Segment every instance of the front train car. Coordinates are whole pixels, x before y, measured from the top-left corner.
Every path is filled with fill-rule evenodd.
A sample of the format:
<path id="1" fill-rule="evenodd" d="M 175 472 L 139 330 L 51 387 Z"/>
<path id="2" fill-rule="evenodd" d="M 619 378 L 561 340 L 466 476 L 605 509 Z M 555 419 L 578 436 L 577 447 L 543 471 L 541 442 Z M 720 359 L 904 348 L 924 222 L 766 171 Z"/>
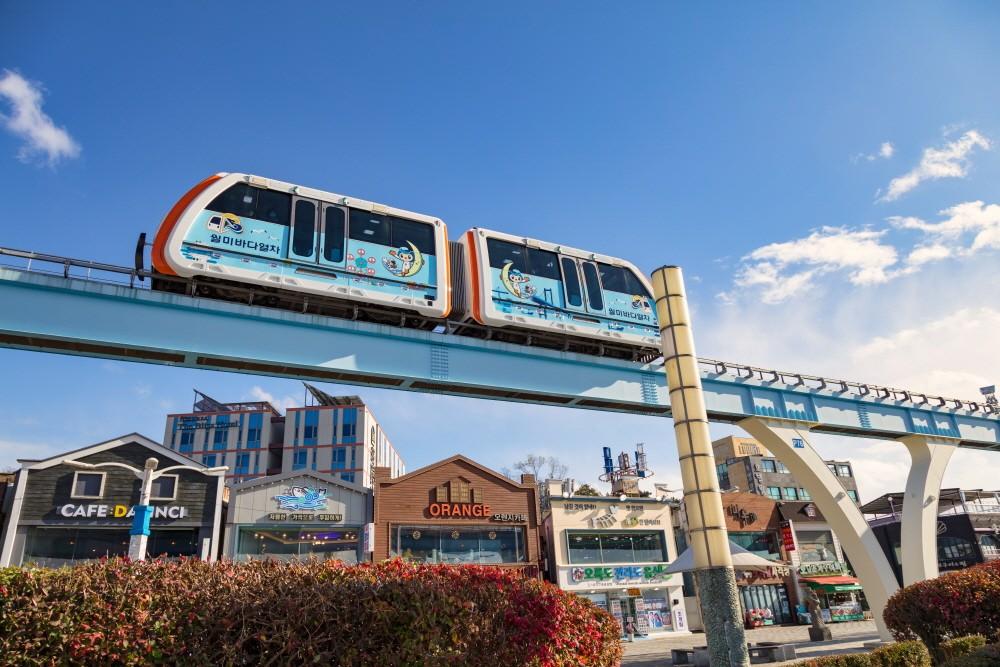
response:
<path id="1" fill-rule="evenodd" d="M 186 194 L 167 215 L 158 231 L 152 250 L 152 265 L 159 274 L 193 279 L 221 287 L 211 288 L 224 295 L 226 285 L 253 285 L 271 289 L 263 291 L 319 295 L 338 302 L 349 302 L 436 318 L 446 317 L 451 308 L 447 229 L 440 219 L 340 195 L 246 174 L 230 173 L 210 176 Z"/>
<path id="2" fill-rule="evenodd" d="M 602 354 L 635 358 L 654 356 L 659 348 L 659 334 L 649 282 L 633 264 L 623 260 L 554 244 L 483 229 L 472 229 L 463 236 L 461 243 L 467 258 L 465 310 L 479 324 L 537 334 L 534 339 L 571 340 L 585 339 L 600 347 Z M 573 345 L 563 345 L 564 349 L 574 349 Z"/>

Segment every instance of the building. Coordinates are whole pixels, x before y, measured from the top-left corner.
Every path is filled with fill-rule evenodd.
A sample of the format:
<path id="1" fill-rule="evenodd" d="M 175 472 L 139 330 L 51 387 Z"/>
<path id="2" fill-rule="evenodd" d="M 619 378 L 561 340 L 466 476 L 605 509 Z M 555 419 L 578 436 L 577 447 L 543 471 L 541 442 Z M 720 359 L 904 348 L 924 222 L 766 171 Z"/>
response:
<path id="1" fill-rule="evenodd" d="M 962 569 L 980 563 L 1000 559 L 1000 491 L 966 490 L 950 488 L 940 490 L 937 531 L 938 568 L 941 573 Z M 905 493 L 898 492 L 883 495 L 860 508 L 869 518 L 869 522 L 899 582 L 902 586 L 901 529 L 901 517 Z"/>
<path id="2" fill-rule="evenodd" d="M 164 440 L 168 447 L 207 466 L 224 465 L 231 469 L 226 478 L 234 483 L 281 473 L 304 470 L 335 475 L 345 481 L 371 488 L 374 466 L 386 466 L 395 477 L 405 472 L 405 465 L 369 408 L 356 396 L 332 396 L 306 383 L 308 405 L 298 408 L 290 408 L 284 416 L 268 401 L 223 403 L 196 391 L 192 412 L 167 415 Z"/>
<path id="3" fill-rule="evenodd" d="M 459 454 L 395 478 L 387 467 L 375 467 L 374 499 L 373 560 L 378 561 L 392 557 L 400 557 L 410 561 L 428 563 L 482 564 L 514 569 L 526 576 L 540 576 L 539 519 L 538 491 L 533 475 L 522 475 L 519 483 Z"/>
<path id="4" fill-rule="evenodd" d="M 729 436 L 712 442 L 720 487 L 723 491 L 727 490 L 742 491 L 767 496 L 777 501 L 810 501 L 811 497 L 807 490 L 795 479 L 786 466 L 754 439 Z M 828 467 L 854 502 L 859 503 L 857 484 L 853 474 L 853 468 L 850 461 L 826 461 Z"/>
<path id="5" fill-rule="evenodd" d="M 546 496 L 549 510 L 543 522 L 543 538 L 547 552 L 547 577 L 561 588 L 587 598 L 616 617 L 623 628 L 625 620 L 631 620 L 640 634 L 688 631 L 681 575 L 666 574 L 665 569 L 677 556 L 669 500 L 635 497 L 603 497 L 563 495 L 563 481 L 549 479 Z"/>
<path id="6" fill-rule="evenodd" d="M 368 559 L 370 547 L 366 548 L 363 537 L 372 515 L 372 495 L 370 490 L 327 473 L 315 473 L 311 471 L 293 471 L 235 484 L 230 489 L 223 556 L 238 561 L 272 558 L 283 560 L 312 557 L 340 560 L 352 564 Z"/>
<path id="7" fill-rule="evenodd" d="M 157 458 L 161 469 L 174 465 L 187 465 L 202 469 L 201 465 L 141 435 L 135 433 L 41 460 L 20 460 L 12 494 L 9 488 L 5 500 L 7 519 L 3 532 L 0 566 L 31 564 L 54 567 L 102 557 L 127 554 L 134 507 L 139 502 L 140 480 L 133 472 L 119 467 L 103 467 L 97 470 L 85 470 L 66 464 L 67 459 L 95 464 L 110 462 L 123 463 L 141 470 L 149 457 Z M 172 474 L 165 474 L 154 480 L 151 503 L 154 507 L 147 552 L 151 556 L 186 556 L 214 560 L 220 540 L 224 483 L 221 477 L 205 475 L 197 470 L 181 469 Z"/>

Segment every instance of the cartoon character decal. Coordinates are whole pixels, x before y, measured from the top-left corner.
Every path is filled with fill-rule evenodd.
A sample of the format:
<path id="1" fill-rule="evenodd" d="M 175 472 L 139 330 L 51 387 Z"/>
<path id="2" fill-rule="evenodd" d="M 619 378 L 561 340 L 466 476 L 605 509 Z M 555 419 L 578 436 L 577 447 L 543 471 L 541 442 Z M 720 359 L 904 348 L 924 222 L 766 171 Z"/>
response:
<path id="1" fill-rule="evenodd" d="M 243 224 L 239 217 L 231 213 L 222 213 L 224 214 L 214 215 L 210 217 L 206 224 L 207 228 L 211 231 L 220 233 L 224 232 L 228 229 L 237 234 L 241 234 L 243 230 Z"/>
<path id="2" fill-rule="evenodd" d="M 648 298 L 642 295 L 632 295 L 632 308 L 647 313 L 651 313 L 651 307 Z"/>
<path id="3" fill-rule="evenodd" d="M 424 263 L 424 258 L 418 248 L 411 242 L 407 240 L 408 247 L 405 246 L 388 251 L 390 256 L 382 258 L 382 263 L 385 268 L 396 277 L 406 278 L 416 275 L 420 270 Z"/>
<path id="4" fill-rule="evenodd" d="M 536 291 L 534 286 L 530 285 L 530 277 L 525 275 L 519 270 L 513 267 L 513 262 L 508 261 L 501 271 L 501 280 L 508 292 L 519 298 L 529 299 L 533 297 Z"/>
<path id="5" fill-rule="evenodd" d="M 305 486 L 294 486 L 287 489 L 285 494 L 278 495 L 273 497 L 278 503 L 280 509 L 291 510 L 325 510 L 327 500 L 326 495 L 328 490 Z"/>

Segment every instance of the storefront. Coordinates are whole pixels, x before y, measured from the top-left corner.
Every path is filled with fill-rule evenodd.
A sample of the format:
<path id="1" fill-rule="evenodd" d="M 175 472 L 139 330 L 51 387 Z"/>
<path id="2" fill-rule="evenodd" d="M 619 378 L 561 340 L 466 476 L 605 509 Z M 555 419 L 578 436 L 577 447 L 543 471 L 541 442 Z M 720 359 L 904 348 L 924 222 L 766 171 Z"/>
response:
<path id="1" fill-rule="evenodd" d="M 134 507 L 139 501 L 140 481 L 134 473 L 116 465 L 84 470 L 67 464 L 67 459 L 91 464 L 120 463 L 141 470 L 149 457 L 157 458 L 160 470 L 173 465 L 188 465 L 197 470 L 183 469 L 157 477 L 153 483 L 151 504 L 154 508 L 147 550 L 148 557 L 197 557 L 213 561 L 220 538 L 221 511 L 224 487 L 222 478 L 201 474 L 203 466 L 138 434 L 126 436 L 43 460 L 19 460 L 22 466 L 6 496 L 7 515 L 0 554 L 0 566 L 30 564 L 46 567 L 57 567 L 94 559 L 127 554 Z"/>
<path id="2" fill-rule="evenodd" d="M 623 628 L 630 619 L 640 636 L 666 632 L 688 632 L 681 576 L 666 573 L 667 565 L 677 557 L 673 535 L 670 506 L 666 502 L 648 498 L 561 497 L 556 483 L 554 491 L 549 498 L 550 512 L 544 523 L 544 532 L 548 553 L 548 577 L 561 588 L 587 598 L 611 613 Z"/>
<path id="3" fill-rule="evenodd" d="M 390 480 L 388 468 L 375 468 L 373 549 L 375 561 L 397 556 L 414 562 L 493 565 L 520 570 L 525 576 L 539 576 L 538 513 L 537 488 L 532 475 L 522 475 L 520 484 L 461 455 L 458 455 Z"/>
<path id="4" fill-rule="evenodd" d="M 351 563 L 368 560 L 369 555 L 364 546 L 364 535 L 371 516 L 371 494 L 369 490 L 327 474 L 302 471 L 295 471 L 248 481 L 231 487 L 226 526 L 224 556 L 238 561 L 272 559 L 285 560 L 310 558 L 333 559 Z"/>
<path id="5" fill-rule="evenodd" d="M 859 596 L 861 589 L 858 579 L 848 574 L 846 565 L 840 562 L 819 562 L 815 563 L 804 563 L 799 566 L 798 573 L 801 583 L 815 593 L 820 602 L 821 611 L 824 621 L 829 623 L 864 620 L 864 612 Z M 800 614 L 802 622 L 809 622 L 808 613 Z"/>

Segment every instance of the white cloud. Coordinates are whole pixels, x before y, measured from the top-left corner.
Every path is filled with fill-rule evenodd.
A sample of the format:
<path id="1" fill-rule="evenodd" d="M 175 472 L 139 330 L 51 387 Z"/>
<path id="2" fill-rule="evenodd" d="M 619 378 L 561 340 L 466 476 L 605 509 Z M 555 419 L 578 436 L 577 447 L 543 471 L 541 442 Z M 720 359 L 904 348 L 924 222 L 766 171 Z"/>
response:
<path id="1" fill-rule="evenodd" d="M 868 154 L 862 153 L 855 156 L 854 160 L 855 162 L 861 159 L 871 162 L 880 159 L 889 159 L 895 154 L 895 148 L 892 143 L 887 141 L 888 142 L 882 142 L 877 152 Z"/>
<path id="2" fill-rule="evenodd" d="M 925 148 L 920 162 L 915 168 L 903 175 L 892 179 L 885 194 L 879 201 L 893 201 L 914 189 L 924 181 L 945 178 L 962 178 L 967 175 L 970 164 L 969 157 L 975 148 L 990 150 L 993 142 L 976 130 L 969 130 L 955 140 L 940 148 Z"/>
<path id="3" fill-rule="evenodd" d="M 254 401 L 265 401 L 282 411 L 301 405 L 302 402 L 291 396 L 277 397 L 259 386 L 254 385 L 249 392 Z"/>
<path id="4" fill-rule="evenodd" d="M 950 248 L 940 244 L 931 244 L 929 245 L 919 246 L 910 251 L 906 259 L 906 263 L 914 268 L 930 262 L 942 260 L 952 256 L 952 252 Z"/>
<path id="5" fill-rule="evenodd" d="M 940 241 L 956 242 L 969 233 L 974 234 L 969 246 L 956 248 L 962 254 L 970 254 L 989 249 L 1000 249 L 1000 205 L 994 204 L 987 205 L 980 201 L 973 201 L 956 205 L 939 213 L 946 218 L 940 222 L 931 223 L 915 217 L 889 217 L 890 224 L 900 229 L 918 230 Z"/>
<path id="6" fill-rule="evenodd" d="M 11 110 L 9 115 L 0 114 L 0 120 L 10 132 L 21 138 L 24 142 L 17 155 L 23 161 L 31 161 L 37 156 L 43 156 L 49 165 L 55 165 L 62 159 L 78 157 L 80 150 L 80 146 L 63 127 L 57 127 L 48 115 L 42 111 L 43 94 L 41 88 L 25 79 L 18 73 L 5 69 L 0 80 L 0 96 L 9 103 Z"/>
<path id="7" fill-rule="evenodd" d="M 881 241 L 885 231 L 863 230 L 852 230 L 842 227 L 824 227 L 804 238 L 766 245 L 751 252 L 743 258 L 745 263 L 736 276 L 736 285 L 740 287 L 762 287 L 761 299 L 766 303 L 777 303 L 802 293 L 811 288 L 815 277 L 823 274 L 846 270 L 850 282 L 858 286 L 884 283 L 893 277 L 889 269 L 898 262 L 897 249 Z"/>

